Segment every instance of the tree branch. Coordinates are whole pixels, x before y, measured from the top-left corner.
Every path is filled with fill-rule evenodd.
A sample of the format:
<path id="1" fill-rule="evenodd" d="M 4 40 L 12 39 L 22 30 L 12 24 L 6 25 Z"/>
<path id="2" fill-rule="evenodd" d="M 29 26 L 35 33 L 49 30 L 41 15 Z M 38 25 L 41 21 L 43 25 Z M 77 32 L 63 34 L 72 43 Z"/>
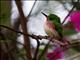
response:
<path id="1" fill-rule="evenodd" d="M 0 25 L 0 27 L 2 27 L 10 30 L 16 32 L 14 33 L 19 33 L 24 35 L 27 36 L 31 37 L 32 38 L 37 40 L 40 39 L 41 40 L 42 39 L 46 39 L 50 37 L 48 36 L 37 36 L 32 34 L 32 35 L 24 33 L 25 32 L 22 32 L 15 30 L 12 28 L 2 25 Z"/>
<path id="2" fill-rule="evenodd" d="M 26 17 L 29 18 L 34 8 L 37 1 L 38 0 L 35 0 L 35 1 L 32 7 L 28 16 Z"/>
<path id="3" fill-rule="evenodd" d="M 2 27 L 10 30 L 16 32 L 14 33 L 19 33 L 23 35 L 28 36 L 36 40 L 37 40 L 41 39 L 40 40 L 44 39 L 48 39 L 52 37 L 48 36 L 43 36 L 39 35 L 38 36 L 36 35 L 35 35 L 31 34 L 33 35 L 28 34 L 15 30 L 12 28 L 2 25 L 0 25 L 0 27 Z M 80 40 L 80 39 L 73 39 L 74 40 L 69 40 L 70 44 L 77 42 L 80 42 L 79 40 Z M 53 41 L 51 42 L 55 42 L 61 45 L 63 45 L 63 42 L 61 42 L 55 39 L 55 38 L 51 40 Z M 76 42 L 71 42 L 74 41 Z"/>
<path id="4" fill-rule="evenodd" d="M 40 43 L 38 39 L 37 42 L 37 48 L 36 48 L 33 60 L 37 60 L 38 59 L 38 55 Z"/>
<path id="5" fill-rule="evenodd" d="M 30 41 L 28 36 L 28 32 L 26 27 L 27 23 L 26 19 L 23 12 L 21 5 L 21 0 L 15 0 L 17 6 L 20 16 L 20 20 L 21 26 L 23 33 L 26 33 L 26 37 L 24 34 L 23 38 L 24 36 L 24 44 L 26 47 L 25 46 L 26 50 L 26 55 L 28 60 L 32 60 L 31 52 Z"/>
<path id="6" fill-rule="evenodd" d="M 70 10 L 68 14 L 64 19 L 62 23 L 63 24 L 67 19 L 70 15 L 75 7 L 75 5 L 74 5 L 71 10 Z"/>
<path id="7" fill-rule="evenodd" d="M 70 10 L 68 14 L 64 19 L 62 23 L 63 24 L 67 19 L 70 15 L 76 6 L 78 4 L 76 3 L 74 4 L 73 5 L 73 6 L 71 10 Z M 76 1 L 79 2 L 79 1 L 80 0 Z"/>
<path id="8" fill-rule="evenodd" d="M 44 56 L 45 52 L 48 49 L 48 46 L 51 40 L 52 42 L 56 42 L 59 43 L 59 41 L 57 42 L 57 40 L 52 40 L 52 38 L 51 39 L 49 39 L 50 37 L 49 36 L 41 36 L 39 35 L 39 36 L 36 36 L 36 35 L 30 35 L 28 34 L 29 37 L 32 37 L 33 39 L 36 39 L 38 41 L 39 39 L 49 39 L 49 41 L 48 44 L 47 43 L 43 51 L 42 51 L 42 53 L 39 55 L 39 57 L 38 57 L 39 60 L 42 58 L 42 56 Z M 80 39 L 77 40 L 75 40 L 75 42 L 72 42 L 73 40 L 72 41 L 70 39 L 71 42 L 70 45 L 67 45 L 67 46 L 63 46 L 64 47 L 63 51 L 65 51 L 71 47 L 76 45 L 75 43 L 77 43 L 78 46 L 80 44 Z M 3 25 L 0 25 L 0 27 L 6 28 L 15 32 L 14 32 L 22 34 L 26 36 L 26 34 L 22 32 L 19 31 L 17 31 L 13 29 Z M 38 54 L 38 50 L 36 49 L 35 57 Z M 19 44 L 23 45 L 25 47 L 25 45 L 20 43 Z M 60 53 L 61 51 L 57 52 Z M 52 57 L 56 56 L 57 54 Z M 62 44 L 61 42 L 60 44 Z M 37 47 L 39 47 L 38 45 Z M 65 47 L 68 47 L 68 48 Z M 78 43 L 79 43 L 79 44 Z M 39 58 L 40 58 L 40 59 Z"/>
<path id="9" fill-rule="evenodd" d="M 41 59 L 44 55 L 47 50 L 51 40 L 53 39 L 51 38 L 49 38 L 49 42 L 47 43 L 45 47 L 41 53 L 38 58 L 38 60 L 42 60 Z"/>

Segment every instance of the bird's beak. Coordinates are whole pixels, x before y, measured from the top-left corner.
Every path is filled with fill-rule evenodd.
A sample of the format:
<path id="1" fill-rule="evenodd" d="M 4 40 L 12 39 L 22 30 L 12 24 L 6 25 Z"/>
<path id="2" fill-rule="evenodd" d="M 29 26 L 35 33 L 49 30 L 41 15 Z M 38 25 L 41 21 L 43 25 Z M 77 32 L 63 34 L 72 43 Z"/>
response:
<path id="1" fill-rule="evenodd" d="M 45 17 L 48 17 L 45 13 L 41 12 Z"/>

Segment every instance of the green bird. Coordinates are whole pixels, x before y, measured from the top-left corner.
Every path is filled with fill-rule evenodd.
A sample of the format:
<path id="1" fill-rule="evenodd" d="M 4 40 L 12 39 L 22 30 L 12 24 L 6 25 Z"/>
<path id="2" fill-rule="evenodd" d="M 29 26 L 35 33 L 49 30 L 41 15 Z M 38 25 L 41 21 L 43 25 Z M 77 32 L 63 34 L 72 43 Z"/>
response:
<path id="1" fill-rule="evenodd" d="M 62 26 L 60 20 L 60 19 L 57 15 L 53 14 L 49 14 L 48 16 L 42 12 L 42 13 L 46 18 L 46 22 L 45 20 L 44 26 L 45 32 L 46 32 L 48 36 L 52 37 L 60 41 L 63 41 L 63 31 Z"/>

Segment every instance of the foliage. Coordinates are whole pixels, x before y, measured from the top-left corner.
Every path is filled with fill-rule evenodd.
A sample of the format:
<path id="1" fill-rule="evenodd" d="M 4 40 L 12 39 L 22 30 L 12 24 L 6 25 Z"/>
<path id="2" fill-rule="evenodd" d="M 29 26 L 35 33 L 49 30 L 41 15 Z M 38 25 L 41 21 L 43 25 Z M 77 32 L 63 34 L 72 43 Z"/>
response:
<path id="1" fill-rule="evenodd" d="M 11 11 L 10 13 L 11 10 L 10 1 L 0 1 L 0 13 L 1 11 L 0 16 L 0 24 L 6 25 L 9 26 L 10 24 L 10 17 Z"/>

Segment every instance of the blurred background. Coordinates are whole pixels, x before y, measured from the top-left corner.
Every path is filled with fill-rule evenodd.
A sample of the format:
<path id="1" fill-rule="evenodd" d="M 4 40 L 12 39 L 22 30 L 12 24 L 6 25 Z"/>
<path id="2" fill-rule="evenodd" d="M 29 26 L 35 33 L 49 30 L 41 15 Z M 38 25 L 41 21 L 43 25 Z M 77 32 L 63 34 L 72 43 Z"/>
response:
<path id="1" fill-rule="evenodd" d="M 27 18 L 28 16 L 28 24 L 27 22 L 28 33 L 31 34 L 45 36 L 47 35 L 44 30 L 44 27 L 43 26 L 46 18 L 43 16 L 41 12 L 43 12 L 47 14 L 48 15 L 52 13 L 58 15 L 60 17 L 61 21 L 62 22 L 63 22 L 65 18 L 69 13 L 75 4 L 76 1 L 77 3 L 77 0 L 49 0 L 39 1 L 35 0 L 27 1 L 21 0 L 22 4 L 22 8 L 25 16 Z M 8 29 L 4 28 L 3 28 L 0 26 L 0 45 L 1 53 L 0 53 L 1 55 L 0 60 L 24 60 L 26 59 L 25 52 L 26 52 L 24 48 L 23 47 L 24 42 L 23 39 L 23 35 L 18 33 L 16 33 Z M 20 21 L 20 16 L 15 2 L 14 0 L 10 1 L 2 0 L 0 2 L 0 25 L 1 25 L 6 25 L 4 26 L 10 27 L 18 31 L 22 31 L 21 29 L 19 19 Z M 80 30 L 79 32 L 75 31 L 75 29 L 73 29 L 73 27 L 71 23 L 69 23 L 70 19 L 70 17 L 68 17 L 63 25 L 65 30 L 64 33 L 65 31 L 64 35 L 68 37 L 67 38 L 69 41 L 70 39 L 72 43 L 76 42 L 74 45 L 65 51 L 65 55 L 63 59 L 64 60 L 80 60 Z M 37 43 L 35 39 L 31 38 L 30 39 L 31 46 L 32 52 L 32 56 L 34 52 L 37 47 Z M 44 49 L 45 45 L 49 42 L 47 41 L 49 40 L 44 39 L 40 40 L 40 44 L 41 44 L 39 49 L 41 50 L 38 52 L 40 52 Z M 79 0 L 79 5 L 77 6 L 76 4 L 76 9 L 75 7 L 73 11 L 75 11 L 78 6 L 80 9 L 80 2 Z M 49 51 L 52 51 L 53 47 L 52 49 L 50 45 L 49 49 L 50 47 Z M 77 42 L 75 41 L 78 41 L 79 43 L 77 47 L 75 44 L 77 44 Z M 45 60 L 44 58 L 43 60 Z"/>

